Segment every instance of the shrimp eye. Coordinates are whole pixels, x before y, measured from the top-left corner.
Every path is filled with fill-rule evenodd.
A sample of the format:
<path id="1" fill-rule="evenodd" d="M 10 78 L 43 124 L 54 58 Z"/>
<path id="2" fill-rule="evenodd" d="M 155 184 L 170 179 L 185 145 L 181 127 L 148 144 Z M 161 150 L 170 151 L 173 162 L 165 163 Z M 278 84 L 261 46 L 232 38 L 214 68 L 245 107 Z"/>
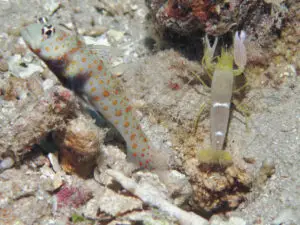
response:
<path id="1" fill-rule="evenodd" d="M 55 32 L 55 28 L 51 25 L 45 25 L 42 29 L 42 34 L 45 39 L 49 38 L 53 36 Z"/>

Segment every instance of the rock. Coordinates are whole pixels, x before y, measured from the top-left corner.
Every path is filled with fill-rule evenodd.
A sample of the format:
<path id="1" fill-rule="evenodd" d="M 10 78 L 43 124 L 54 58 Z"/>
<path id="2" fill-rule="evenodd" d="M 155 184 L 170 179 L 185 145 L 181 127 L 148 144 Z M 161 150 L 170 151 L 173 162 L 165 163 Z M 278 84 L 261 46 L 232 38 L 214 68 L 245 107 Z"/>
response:
<path id="1" fill-rule="evenodd" d="M 114 146 L 109 145 L 107 146 L 103 145 L 101 149 L 101 157 L 99 158 L 98 165 L 94 172 L 94 177 L 96 181 L 104 185 L 108 185 L 112 184 L 112 178 L 106 172 L 107 168 L 111 168 L 122 171 L 129 176 L 136 167 L 134 164 L 129 163 L 126 159 L 126 154 L 120 150 L 120 149 Z"/>
<path id="2" fill-rule="evenodd" d="M 295 209 L 289 208 L 291 209 L 286 209 L 282 210 L 278 216 L 272 221 L 271 225 L 275 225 L 288 224 L 292 225 L 293 224 L 299 224 L 300 220 L 299 210 L 298 212 L 297 209 Z"/>
<path id="3" fill-rule="evenodd" d="M 60 8 L 60 1 L 56 0 L 46 0 L 45 2 L 44 0 L 43 8 L 47 11 L 48 11 L 50 15 L 56 10 L 58 9 L 59 6 Z"/>
<path id="4" fill-rule="evenodd" d="M 83 177 L 87 177 L 91 175 L 96 165 L 98 158 L 100 154 L 100 145 L 103 141 L 105 134 L 105 132 L 101 130 L 95 125 L 93 120 L 85 116 L 80 116 L 75 119 L 70 121 L 67 125 L 65 129 L 55 132 L 54 137 L 55 141 L 60 149 L 59 153 L 59 157 L 61 165 L 65 172 L 71 173 L 75 173 Z"/>
<path id="5" fill-rule="evenodd" d="M 113 43 L 119 42 L 124 36 L 124 32 L 119 31 L 112 29 L 111 29 L 107 31 L 107 35 L 110 42 Z"/>
<path id="6" fill-rule="evenodd" d="M 169 170 L 165 172 L 159 172 L 159 177 L 161 182 L 166 185 L 166 187 L 168 190 L 169 195 L 172 196 L 174 204 L 176 205 L 180 205 L 184 203 L 192 194 L 192 187 L 188 180 L 187 176 L 175 170 L 171 170 L 170 172 Z"/>
<path id="7" fill-rule="evenodd" d="M 48 165 L 44 165 L 41 169 L 42 176 L 50 181 L 51 181 L 51 183 L 49 182 L 46 183 L 44 187 L 45 187 L 45 190 L 50 191 L 54 191 L 61 187 L 62 186 L 64 182 L 63 181 L 63 173 L 59 172 L 60 173 L 55 173 Z"/>
<path id="8" fill-rule="evenodd" d="M 15 56 L 11 56 L 8 60 L 9 71 L 14 75 L 17 77 L 23 78 L 27 78 L 34 74 L 35 73 L 40 73 L 44 71 L 44 69 L 39 65 L 31 63 L 26 64 L 26 63 L 22 61 L 21 56 L 22 55 L 13 55 Z"/>
<path id="9" fill-rule="evenodd" d="M 229 219 L 225 220 L 224 220 L 219 216 L 213 216 L 210 220 L 210 225 L 246 225 L 246 220 L 245 222 L 242 218 L 236 217 L 230 217 Z"/>
<path id="10" fill-rule="evenodd" d="M 254 183 L 255 187 L 259 189 L 262 189 L 264 185 L 265 185 L 267 181 L 275 172 L 275 164 L 271 159 L 267 159 L 263 161 L 259 171 L 257 175 L 256 176 Z"/>
<path id="11" fill-rule="evenodd" d="M 142 204 L 143 205 L 142 201 L 136 198 L 122 195 L 118 194 L 111 190 L 106 188 L 103 188 L 103 190 L 97 194 L 94 198 L 89 201 L 83 211 L 85 216 L 89 218 L 97 219 L 98 217 L 97 215 L 99 211 L 100 209 L 100 211 L 112 216 L 117 216 L 130 211 L 143 209 L 142 208 Z"/>
<path id="12" fill-rule="evenodd" d="M 133 194 L 139 197 L 144 203 L 157 208 L 162 211 L 173 217 L 176 217 L 181 225 L 208 225 L 207 220 L 196 214 L 192 212 L 188 212 L 183 210 L 171 203 L 170 199 L 166 195 L 165 187 L 161 183 L 157 186 L 154 186 L 158 183 L 157 175 L 153 177 L 150 173 L 146 173 L 146 176 L 141 179 L 137 181 L 134 180 L 125 176 L 121 172 L 114 170 L 108 170 L 108 174 L 112 176 L 115 180 L 119 182 L 122 186 Z"/>
<path id="13" fill-rule="evenodd" d="M 53 87 L 55 83 L 52 79 L 46 79 L 42 84 L 42 86 L 45 91 Z"/>
<path id="14" fill-rule="evenodd" d="M 55 172 L 57 173 L 62 171 L 60 166 L 58 160 L 57 156 L 52 153 L 48 153 L 48 158 L 51 164 L 54 171 Z"/>
<path id="15" fill-rule="evenodd" d="M 25 79 L 10 77 L 12 78 L 6 80 L 5 85 L 8 85 L 5 89 L 4 101 L 0 105 L 0 155 L 8 151 L 8 150 L 13 152 L 16 157 L 16 161 L 18 161 L 20 156 L 31 151 L 31 146 L 37 143 L 47 135 L 49 131 L 64 127 L 67 120 L 75 117 L 75 114 L 81 115 L 78 109 L 78 105 L 72 92 L 60 86 L 55 86 L 44 92 L 40 84 L 35 79 L 31 80 L 23 80 Z"/>
<path id="16" fill-rule="evenodd" d="M 186 164 L 185 169 L 187 173 L 190 177 L 190 181 L 192 185 L 193 189 L 193 194 L 191 203 L 193 207 L 197 208 L 200 207 L 208 212 L 220 210 L 224 211 L 234 209 L 238 207 L 241 202 L 245 201 L 247 194 L 250 190 L 252 183 L 252 179 L 250 175 L 244 170 L 239 168 L 234 165 L 226 168 L 212 168 L 214 167 L 198 169 L 196 159 L 192 159 Z"/>
<path id="17" fill-rule="evenodd" d="M 0 72 L 4 72 L 8 71 L 9 67 L 9 66 L 6 60 L 0 57 Z"/>
<path id="18" fill-rule="evenodd" d="M 117 220 L 115 220 L 108 224 L 108 225 L 125 224 L 130 221 L 132 222 L 128 224 L 135 224 L 136 221 L 137 223 L 141 221 L 145 224 L 150 225 L 177 225 L 178 223 L 176 219 L 169 216 L 163 213 L 158 210 L 152 209 L 154 210 L 145 210 L 138 212 L 132 212 L 128 213 L 123 216 L 122 216 Z"/>
<path id="19" fill-rule="evenodd" d="M 7 157 L 2 160 L 0 160 L 0 172 L 1 172 L 6 169 L 8 169 L 12 167 L 13 167 L 14 163 L 15 163 L 14 159 L 10 157 Z"/>
<path id="20" fill-rule="evenodd" d="M 96 45 L 109 46 L 107 47 L 111 46 L 108 40 L 106 35 L 105 34 L 95 38 L 88 36 L 84 36 L 83 39 L 84 37 L 84 42 L 88 45 Z"/>
<path id="21" fill-rule="evenodd" d="M 4 194 L 1 198 L 0 206 L 2 207 L 5 206 L 14 200 L 22 198 L 26 196 L 32 196 L 37 192 L 39 188 L 39 184 L 41 183 L 39 174 L 35 174 L 34 172 L 28 171 L 27 175 L 22 173 L 26 172 L 23 169 L 21 173 L 20 170 L 14 169 L 8 169 L 3 172 L 0 176 L 1 176 L 0 183 L 0 192 Z"/>

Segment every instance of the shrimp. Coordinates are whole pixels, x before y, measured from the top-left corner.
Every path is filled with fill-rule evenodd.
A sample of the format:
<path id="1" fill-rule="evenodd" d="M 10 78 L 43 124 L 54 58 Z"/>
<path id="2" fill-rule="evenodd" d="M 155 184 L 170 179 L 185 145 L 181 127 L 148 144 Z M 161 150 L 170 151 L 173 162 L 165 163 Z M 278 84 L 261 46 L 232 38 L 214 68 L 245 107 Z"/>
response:
<path id="1" fill-rule="evenodd" d="M 205 54 L 203 58 L 204 65 L 206 66 L 208 71 L 214 71 L 212 80 L 211 89 L 211 93 L 212 105 L 210 110 L 211 126 L 211 146 L 213 150 L 222 150 L 224 145 L 225 139 L 227 133 L 231 102 L 232 94 L 233 90 L 234 76 L 237 76 L 243 73 L 247 60 L 246 53 L 246 49 L 243 42 L 247 36 L 243 30 L 240 35 L 236 32 L 234 40 L 233 54 L 230 52 L 223 49 L 216 65 L 212 63 L 214 51 L 216 47 L 218 39 L 216 38 L 214 43 L 212 47 L 210 45 L 207 36 L 205 39 Z M 238 66 L 237 70 L 232 69 L 234 63 Z"/>

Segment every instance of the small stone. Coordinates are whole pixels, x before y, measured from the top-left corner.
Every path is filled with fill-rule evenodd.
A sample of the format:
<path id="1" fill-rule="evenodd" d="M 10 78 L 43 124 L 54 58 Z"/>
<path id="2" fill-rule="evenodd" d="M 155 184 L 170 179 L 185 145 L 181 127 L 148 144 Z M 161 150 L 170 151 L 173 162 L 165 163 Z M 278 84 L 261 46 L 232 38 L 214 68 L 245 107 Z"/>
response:
<path id="1" fill-rule="evenodd" d="M 276 218 L 272 221 L 271 225 L 291 224 L 298 224 L 300 220 L 299 210 L 298 212 L 296 209 L 293 209 L 289 208 L 291 209 L 286 209 L 282 210 Z"/>
<path id="2" fill-rule="evenodd" d="M 86 36 L 97 37 L 103 34 L 107 31 L 107 28 L 105 27 L 99 26 L 95 26 L 97 27 L 93 27 L 92 29 L 86 29 L 88 30 L 83 29 L 79 29 L 79 34 Z"/>
<path id="3" fill-rule="evenodd" d="M 225 220 L 219 216 L 216 215 L 212 217 L 211 216 L 210 223 L 208 224 L 213 225 L 246 225 L 246 221 L 241 218 L 237 217 L 231 217 L 227 220 Z"/>
<path id="4" fill-rule="evenodd" d="M 0 72 L 4 72 L 8 71 L 9 66 L 8 65 L 7 61 L 5 59 L 1 58 L 0 59 Z"/>
<path id="5" fill-rule="evenodd" d="M 46 11 L 50 12 L 50 14 L 56 10 L 56 9 L 60 7 L 60 1 L 56 0 L 48 0 L 44 2 L 43 7 Z"/>
<path id="6" fill-rule="evenodd" d="M 0 160 L 0 172 L 2 171 L 10 168 L 13 167 L 13 166 L 15 162 L 14 162 L 13 158 L 9 157 L 7 157 L 2 160 Z"/>
<path id="7" fill-rule="evenodd" d="M 62 186 L 64 182 L 63 181 L 62 177 L 60 173 L 56 173 L 54 176 L 52 184 L 53 184 L 54 191 L 55 190 L 56 190 Z"/>
<path id="8" fill-rule="evenodd" d="M 51 79 L 46 79 L 42 84 L 42 86 L 45 91 L 48 90 L 53 87 L 55 82 Z"/>
<path id="9" fill-rule="evenodd" d="M 24 79 L 29 77 L 35 73 L 38 72 L 42 72 L 45 70 L 40 66 L 32 63 L 26 64 L 24 63 L 21 58 L 21 55 L 16 55 L 9 57 L 8 61 L 9 71 L 11 71 L 11 73 L 17 77 L 24 78 Z"/>
<path id="10" fill-rule="evenodd" d="M 124 32 L 119 31 L 111 29 L 112 30 L 107 31 L 107 34 L 109 41 L 113 43 L 118 42 L 124 37 Z"/>
<path id="11" fill-rule="evenodd" d="M 94 45 L 105 46 L 109 46 L 107 47 L 111 46 L 109 42 L 108 41 L 107 37 L 105 34 L 95 38 L 88 36 L 83 36 L 84 42 L 88 45 Z"/>
<path id="12" fill-rule="evenodd" d="M 97 215 L 99 210 L 105 213 L 114 216 L 116 216 L 133 210 L 137 210 L 142 209 L 143 202 L 140 200 L 136 198 L 131 197 L 118 194 L 111 190 L 105 188 L 103 191 L 99 192 L 99 194 L 89 201 L 86 206 L 84 210 L 84 215 L 91 218 L 97 219 Z"/>
<path id="13" fill-rule="evenodd" d="M 49 159 L 53 169 L 56 173 L 61 171 L 61 168 L 58 161 L 57 156 L 52 153 L 49 153 L 48 156 Z"/>

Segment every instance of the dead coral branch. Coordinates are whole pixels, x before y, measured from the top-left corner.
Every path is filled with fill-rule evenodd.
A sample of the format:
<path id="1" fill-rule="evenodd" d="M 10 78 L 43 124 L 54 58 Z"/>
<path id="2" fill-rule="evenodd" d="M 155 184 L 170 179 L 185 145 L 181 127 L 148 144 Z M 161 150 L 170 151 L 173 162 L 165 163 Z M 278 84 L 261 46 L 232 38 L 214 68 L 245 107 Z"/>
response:
<path id="1" fill-rule="evenodd" d="M 182 225 L 205 225 L 209 223 L 206 220 L 199 216 L 191 212 L 187 212 L 174 205 L 167 200 L 156 188 L 149 183 L 138 184 L 133 180 L 125 176 L 121 172 L 114 170 L 107 170 L 107 173 L 120 183 L 123 187 L 131 192 L 137 196 L 141 199 L 146 203 L 152 206 L 156 207 L 172 216 L 177 218 Z"/>

